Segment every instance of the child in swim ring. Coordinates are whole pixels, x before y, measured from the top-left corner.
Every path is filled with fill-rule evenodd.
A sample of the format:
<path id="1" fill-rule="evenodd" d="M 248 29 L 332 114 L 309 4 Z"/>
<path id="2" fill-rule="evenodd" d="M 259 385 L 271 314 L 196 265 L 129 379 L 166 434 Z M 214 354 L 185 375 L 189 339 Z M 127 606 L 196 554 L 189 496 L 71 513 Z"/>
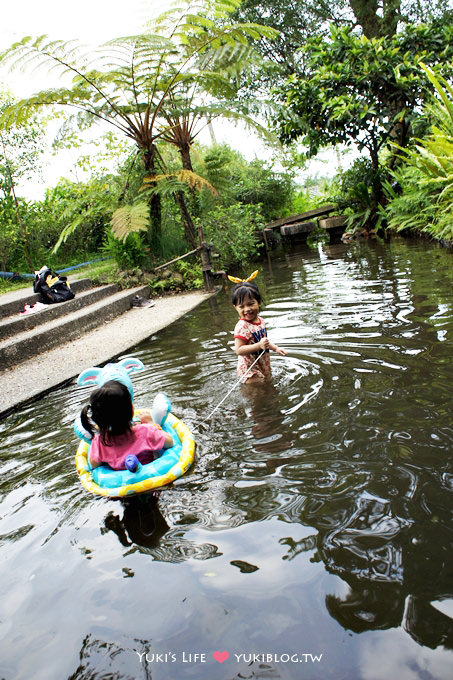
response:
<path id="1" fill-rule="evenodd" d="M 80 418 L 83 426 L 93 438 L 90 450 L 90 462 L 93 469 L 105 463 L 115 470 L 126 470 L 126 456 L 135 455 L 142 465 L 155 460 L 155 454 L 159 451 L 173 446 L 173 438 L 167 433 L 153 423 L 151 412 L 145 410 L 140 412 L 139 416 L 140 422 L 133 426 L 133 406 L 131 396 L 126 386 L 117 380 L 110 380 L 90 394 L 90 403 L 83 407 Z"/>
<path id="2" fill-rule="evenodd" d="M 237 283 L 232 290 L 232 303 L 239 315 L 240 319 L 236 325 L 234 331 L 235 350 L 238 357 L 237 374 L 239 378 L 247 374 L 246 383 L 260 381 L 271 377 L 271 370 L 269 349 L 282 356 L 287 356 L 286 352 L 268 339 L 265 322 L 259 315 L 262 298 L 258 288 L 251 280 L 257 272 L 248 279 Z M 251 366 L 263 350 L 267 350 L 258 360 L 249 372 Z M 228 277 L 233 281 L 239 281 L 232 277 Z"/>

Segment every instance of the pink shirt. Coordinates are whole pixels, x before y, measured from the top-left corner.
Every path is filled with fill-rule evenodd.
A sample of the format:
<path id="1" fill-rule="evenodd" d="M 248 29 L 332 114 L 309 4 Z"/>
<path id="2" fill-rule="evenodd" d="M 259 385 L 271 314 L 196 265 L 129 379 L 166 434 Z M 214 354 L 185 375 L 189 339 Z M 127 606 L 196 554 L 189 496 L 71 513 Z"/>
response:
<path id="1" fill-rule="evenodd" d="M 271 374 L 270 357 L 268 351 L 260 358 L 252 369 L 247 373 L 247 371 L 260 354 L 262 350 L 258 350 L 258 352 L 246 355 L 238 355 L 237 374 L 239 378 L 247 374 L 247 379 L 250 377 L 269 378 Z M 260 341 L 262 338 L 267 336 L 266 328 L 264 320 L 258 316 L 256 322 L 249 322 L 244 319 L 240 319 L 237 323 L 234 330 L 234 338 L 238 338 L 242 340 L 247 344 L 254 344 Z"/>
<path id="2" fill-rule="evenodd" d="M 162 430 L 151 424 L 137 424 L 133 426 L 132 431 L 114 437 L 114 444 L 107 446 L 102 443 L 99 435 L 95 435 L 91 444 L 90 453 L 90 461 L 93 463 L 105 463 L 115 470 L 120 470 L 127 469 L 124 462 L 127 455 L 135 454 L 142 464 L 148 463 L 154 460 L 154 453 L 159 451 L 163 448 L 165 441 L 165 434 Z"/>

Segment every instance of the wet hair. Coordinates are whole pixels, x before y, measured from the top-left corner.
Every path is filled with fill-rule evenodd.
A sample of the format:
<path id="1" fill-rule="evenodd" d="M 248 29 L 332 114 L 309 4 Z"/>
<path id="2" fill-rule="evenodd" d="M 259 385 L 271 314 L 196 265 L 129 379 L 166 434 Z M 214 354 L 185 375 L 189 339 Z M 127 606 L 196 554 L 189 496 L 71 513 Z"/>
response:
<path id="1" fill-rule="evenodd" d="M 258 304 L 261 304 L 262 298 L 258 288 L 255 283 L 249 282 L 241 282 L 233 287 L 231 294 L 233 307 L 243 303 L 244 299 L 250 297 L 258 302 Z"/>
<path id="2" fill-rule="evenodd" d="M 131 431 L 131 423 L 133 415 L 133 405 L 129 391 L 126 386 L 116 380 L 111 380 L 93 391 L 90 396 L 90 403 L 84 406 L 81 413 L 81 421 L 84 428 L 94 437 L 95 432 L 93 422 L 98 426 L 101 442 L 105 445 L 111 445 L 115 436 Z"/>

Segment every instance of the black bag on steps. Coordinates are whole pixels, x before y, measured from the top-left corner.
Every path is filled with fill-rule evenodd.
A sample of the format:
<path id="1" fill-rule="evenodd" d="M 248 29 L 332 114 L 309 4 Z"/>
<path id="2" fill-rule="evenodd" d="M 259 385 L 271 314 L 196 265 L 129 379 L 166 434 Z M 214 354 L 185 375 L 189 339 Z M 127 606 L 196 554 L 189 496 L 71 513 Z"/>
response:
<path id="1" fill-rule="evenodd" d="M 75 296 L 68 284 L 67 277 L 59 275 L 48 268 L 43 268 L 38 272 L 36 272 L 33 287 L 34 292 L 40 294 L 40 301 L 45 304 L 51 304 L 65 301 L 73 299 Z"/>

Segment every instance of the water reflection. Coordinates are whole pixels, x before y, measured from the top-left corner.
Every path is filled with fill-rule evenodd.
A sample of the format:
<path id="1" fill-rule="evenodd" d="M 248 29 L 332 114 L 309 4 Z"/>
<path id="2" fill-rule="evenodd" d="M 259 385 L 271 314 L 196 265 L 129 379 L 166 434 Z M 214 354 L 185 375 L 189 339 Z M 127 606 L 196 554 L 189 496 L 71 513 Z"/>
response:
<path id="1" fill-rule="evenodd" d="M 121 544 L 126 547 L 135 544 L 147 548 L 157 548 L 163 535 L 169 531 L 169 526 L 159 509 L 157 494 L 147 494 L 143 496 L 133 497 L 121 502 L 123 512 L 122 514 L 109 511 L 104 520 L 104 531 L 111 531 L 117 535 Z"/>

